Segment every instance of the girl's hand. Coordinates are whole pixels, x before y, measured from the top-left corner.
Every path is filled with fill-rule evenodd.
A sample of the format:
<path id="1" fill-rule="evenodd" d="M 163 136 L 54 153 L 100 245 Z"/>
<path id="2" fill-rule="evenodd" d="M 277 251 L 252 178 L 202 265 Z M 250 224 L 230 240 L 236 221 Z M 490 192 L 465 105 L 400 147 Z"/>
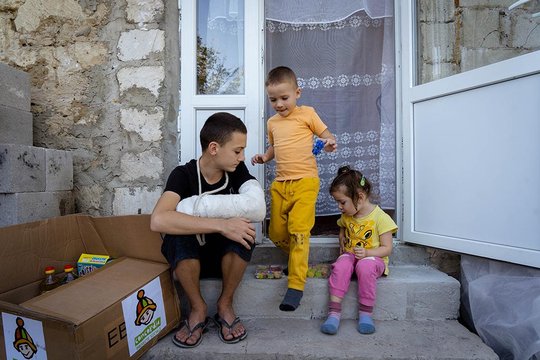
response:
<path id="1" fill-rule="evenodd" d="M 359 246 L 355 246 L 354 251 L 355 258 L 359 260 L 364 258 L 367 257 L 367 250 L 364 248 Z"/>

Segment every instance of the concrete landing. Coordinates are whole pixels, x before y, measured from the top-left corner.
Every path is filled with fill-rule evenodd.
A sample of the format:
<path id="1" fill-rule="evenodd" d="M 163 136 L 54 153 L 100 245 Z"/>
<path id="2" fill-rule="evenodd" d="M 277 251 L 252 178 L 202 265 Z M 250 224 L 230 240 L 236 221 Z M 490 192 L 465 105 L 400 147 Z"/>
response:
<path id="1" fill-rule="evenodd" d="M 163 338 L 140 359 L 144 360 L 157 359 L 161 360 L 174 359 L 194 359 L 246 360 L 305 359 L 315 360 L 322 359 L 437 359 L 478 359 L 495 360 L 499 357 L 475 335 L 469 331 L 455 320 L 419 321 L 375 321 L 377 332 L 371 335 L 360 335 L 356 329 L 356 320 L 343 320 L 337 335 L 331 336 L 323 334 L 319 330 L 322 320 L 284 319 L 243 319 L 248 332 L 248 338 L 238 344 L 225 344 L 220 341 L 217 327 L 211 325 L 200 346 L 192 349 L 183 349 L 176 346 L 171 341 L 172 333 Z"/>

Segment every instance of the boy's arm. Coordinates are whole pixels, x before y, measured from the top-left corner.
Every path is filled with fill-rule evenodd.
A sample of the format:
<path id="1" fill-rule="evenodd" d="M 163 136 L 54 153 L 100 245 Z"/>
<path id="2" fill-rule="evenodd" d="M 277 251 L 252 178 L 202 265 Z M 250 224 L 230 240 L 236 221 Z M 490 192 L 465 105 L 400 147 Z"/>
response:
<path id="1" fill-rule="evenodd" d="M 252 157 L 251 162 L 252 165 L 257 164 L 263 164 L 270 161 L 275 158 L 274 157 L 274 149 L 273 145 L 270 145 L 264 154 L 257 154 Z"/>
<path id="2" fill-rule="evenodd" d="M 224 219 L 197 217 L 182 213 L 176 211 L 176 207 L 181 197 L 173 191 L 165 191 L 158 201 L 152 213 L 150 227 L 152 231 L 178 235 L 206 234 L 211 233 L 219 233 L 228 238 L 241 244 L 250 250 L 250 244 L 254 243 L 255 237 L 255 229 L 248 219 L 244 218 L 236 217 L 228 219 Z"/>
<path id="3" fill-rule="evenodd" d="M 197 195 L 181 200 L 176 207 L 176 211 L 202 217 L 222 218 L 241 217 L 246 218 L 253 222 L 258 222 L 263 221 L 266 214 L 266 205 L 264 195 L 262 188 L 257 180 L 253 179 L 243 183 L 239 189 L 239 194 L 217 195 L 206 195 L 199 196 Z"/>
<path id="4" fill-rule="evenodd" d="M 318 136 L 325 142 L 324 149 L 327 152 L 332 152 L 336 150 L 337 149 L 337 145 L 336 140 L 333 134 L 327 129 L 326 129 Z"/>

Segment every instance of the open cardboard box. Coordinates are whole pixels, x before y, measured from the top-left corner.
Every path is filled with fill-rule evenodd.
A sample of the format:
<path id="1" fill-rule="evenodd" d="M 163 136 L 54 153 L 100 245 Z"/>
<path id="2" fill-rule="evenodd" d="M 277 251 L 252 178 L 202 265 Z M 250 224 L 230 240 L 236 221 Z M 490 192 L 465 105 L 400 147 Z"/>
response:
<path id="1" fill-rule="evenodd" d="M 0 314 L 0 359 L 137 359 L 162 337 L 178 326 L 180 316 L 178 299 L 168 266 L 160 251 L 161 241 L 159 234 L 150 231 L 148 215 L 105 217 L 93 217 L 85 215 L 70 215 L 36 222 L 0 228 Z M 82 253 L 111 255 L 115 260 L 101 268 L 71 283 L 39 296 L 39 285 L 44 276 L 42 271 L 48 264 L 61 270 L 66 263 L 75 264 Z"/>

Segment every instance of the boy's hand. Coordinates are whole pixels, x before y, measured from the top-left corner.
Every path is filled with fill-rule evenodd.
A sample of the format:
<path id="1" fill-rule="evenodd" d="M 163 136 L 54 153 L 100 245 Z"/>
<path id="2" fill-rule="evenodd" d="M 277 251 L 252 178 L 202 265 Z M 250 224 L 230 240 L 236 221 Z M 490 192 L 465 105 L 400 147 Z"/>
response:
<path id="1" fill-rule="evenodd" d="M 337 147 L 337 144 L 335 140 L 334 139 L 326 138 L 328 139 L 324 139 L 325 144 L 324 147 L 324 151 L 327 152 L 332 152 L 336 151 Z"/>
<path id="2" fill-rule="evenodd" d="M 224 222 L 223 229 L 221 230 L 221 234 L 229 239 L 239 243 L 248 249 L 251 249 L 251 245 L 255 242 L 256 233 L 255 231 L 255 227 L 248 219 L 244 218 L 232 218 L 223 220 Z"/>
<path id="3" fill-rule="evenodd" d="M 251 163 L 252 165 L 257 164 L 263 164 L 265 163 L 265 159 L 264 154 L 255 154 L 251 159 Z"/>

